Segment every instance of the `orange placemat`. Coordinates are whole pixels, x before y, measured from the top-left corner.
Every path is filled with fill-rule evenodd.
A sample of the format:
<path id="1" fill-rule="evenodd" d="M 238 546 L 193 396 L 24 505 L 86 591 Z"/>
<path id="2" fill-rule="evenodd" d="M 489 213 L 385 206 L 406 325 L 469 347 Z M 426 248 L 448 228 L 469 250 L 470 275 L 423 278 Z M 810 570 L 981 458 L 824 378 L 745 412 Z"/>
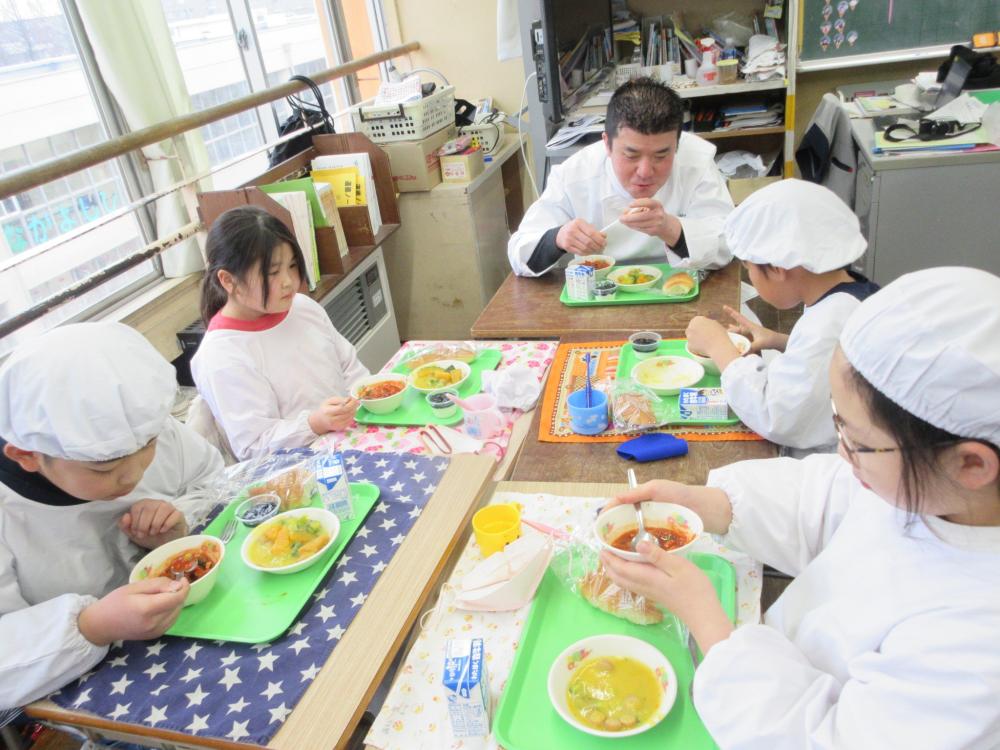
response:
<path id="1" fill-rule="evenodd" d="M 611 424 L 608 430 L 596 436 L 578 435 L 571 430 L 566 400 L 569 394 L 585 386 L 586 368 L 583 358 L 588 351 L 598 360 L 593 373 L 595 381 L 613 381 L 618 366 L 620 350 L 625 341 L 604 342 L 561 343 L 556 351 L 542 400 L 539 440 L 543 442 L 585 443 L 592 442 L 622 442 L 642 433 L 619 431 Z M 733 441 L 762 440 L 760 436 L 742 424 L 720 426 L 676 425 L 663 427 L 652 431 L 669 433 L 691 441 Z"/>

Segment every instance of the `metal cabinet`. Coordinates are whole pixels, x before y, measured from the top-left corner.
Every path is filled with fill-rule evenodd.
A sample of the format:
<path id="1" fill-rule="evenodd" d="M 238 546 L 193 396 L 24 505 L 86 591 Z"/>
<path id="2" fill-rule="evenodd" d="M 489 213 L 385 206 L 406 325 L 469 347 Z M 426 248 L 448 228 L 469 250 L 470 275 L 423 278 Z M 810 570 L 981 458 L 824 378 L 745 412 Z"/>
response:
<path id="1" fill-rule="evenodd" d="M 869 249 L 858 264 L 858 269 L 882 285 L 910 271 L 936 266 L 955 265 L 976 267 L 1000 275 L 1000 152 L 963 153 L 959 152 L 901 155 L 872 155 L 874 132 L 871 120 L 853 120 L 852 125 L 853 136 L 859 151 L 856 188 L 855 209 L 869 243 Z"/>

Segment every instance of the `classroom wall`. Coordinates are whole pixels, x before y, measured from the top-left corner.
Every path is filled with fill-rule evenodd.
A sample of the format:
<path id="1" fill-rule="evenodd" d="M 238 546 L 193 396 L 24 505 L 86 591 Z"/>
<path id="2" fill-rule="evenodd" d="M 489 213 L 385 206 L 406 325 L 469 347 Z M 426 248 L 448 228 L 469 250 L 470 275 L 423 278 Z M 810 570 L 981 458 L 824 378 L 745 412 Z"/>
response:
<path id="1" fill-rule="evenodd" d="M 386 24 L 391 45 L 417 40 L 421 45 L 420 50 L 407 56 L 407 64 L 396 64 L 400 70 L 426 66 L 441 71 L 455 88 L 456 97 L 476 103 L 480 98 L 492 95 L 495 107 L 509 114 L 518 111 L 525 81 L 522 58 L 499 62 L 496 53 L 496 0 L 384 0 Z M 535 198 L 528 176 L 529 169 L 522 169 L 522 192 L 526 208 Z M 435 80 L 433 76 L 422 74 L 424 81 Z M 526 153 L 530 159 L 530 147 L 526 146 Z"/>

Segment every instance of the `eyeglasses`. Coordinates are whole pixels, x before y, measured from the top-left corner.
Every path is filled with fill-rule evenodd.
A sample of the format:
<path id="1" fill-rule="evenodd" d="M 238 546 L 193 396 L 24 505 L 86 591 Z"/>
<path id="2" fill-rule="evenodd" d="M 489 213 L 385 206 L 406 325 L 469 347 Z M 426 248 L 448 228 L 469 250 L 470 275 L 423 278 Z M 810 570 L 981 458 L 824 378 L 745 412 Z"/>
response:
<path id="1" fill-rule="evenodd" d="M 900 450 L 899 446 L 888 448 L 875 448 L 862 445 L 854 442 L 849 438 L 844 430 L 845 424 L 841 417 L 837 413 L 836 406 L 831 398 L 831 405 L 833 424 L 836 434 L 847 455 L 849 460 L 853 463 L 857 454 L 868 454 L 896 452 Z"/>

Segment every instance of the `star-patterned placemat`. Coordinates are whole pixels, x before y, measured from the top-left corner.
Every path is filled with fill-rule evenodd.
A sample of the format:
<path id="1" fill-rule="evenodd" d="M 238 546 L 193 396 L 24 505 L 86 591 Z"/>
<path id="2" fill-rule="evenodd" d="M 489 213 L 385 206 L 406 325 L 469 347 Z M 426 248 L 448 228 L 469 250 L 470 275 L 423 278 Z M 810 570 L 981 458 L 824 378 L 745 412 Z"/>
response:
<path id="1" fill-rule="evenodd" d="M 380 486 L 380 500 L 290 630 L 282 637 L 270 643 L 249 645 L 163 636 L 154 642 L 115 643 L 103 663 L 50 697 L 63 708 L 83 710 L 116 721 L 241 742 L 266 744 L 281 726 L 330 655 L 435 490 L 448 464 L 446 459 L 403 454 L 345 451 L 344 455 L 351 481 L 367 481 Z"/>

